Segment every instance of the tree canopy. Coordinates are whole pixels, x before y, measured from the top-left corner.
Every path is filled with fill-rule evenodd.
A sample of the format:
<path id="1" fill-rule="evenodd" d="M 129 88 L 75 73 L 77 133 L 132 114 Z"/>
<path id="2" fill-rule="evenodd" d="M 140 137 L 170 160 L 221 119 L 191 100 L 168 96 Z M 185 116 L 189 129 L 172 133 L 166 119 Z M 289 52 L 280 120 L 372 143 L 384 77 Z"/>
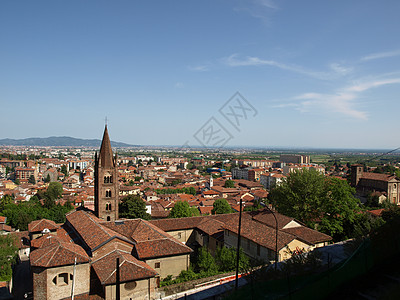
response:
<path id="1" fill-rule="evenodd" d="M 139 218 L 147 220 L 151 219 L 151 215 L 146 212 L 146 206 L 145 202 L 141 199 L 139 195 L 128 195 L 122 199 L 120 204 L 119 207 L 119 216 L 123 218 L 126 218 L 130 219 L 135 218 Z"/>
<path id="2" fill-rule="evenodd" d="M 233 180 L 229 180 L 229 179 L 225 181 L 224 186 L 226 188 L 234 188 L 235 186 L 235 184 Z"/>
<path id="3" fill-rule="evenodd" d="M 213 204 L 212 214 L 223 214 L 232 213 L 232 209 L 226 199 L 222 198 L 218 199 L 216 199 Z"/>
<path id="4" fill-rule="evenodd" d="M 285 215 L 295 218 L 313 228 L 318 221 L 319 230 L 332 236 L 337 240 L 345 237 L 346 226 L 353 226 L 356 221 L 357 212 L 360 211 L 359 200 L 354 197 L 355 191 L 346 181 L 331 177 L 326 177 L 315 170 L 298 170 L 290 174 L 282 184 L 271 191 L 270 195 L 270 199 L 279 212 Z"/>
<path id="5" fill-rule="evenodd" d="M 17 253 L 17 248 L 15 245 L 15 240 L 13 236 L 9 235 L 0 235 L 0 281 L 7 281 L 11 280 L 12 274 L 12 264 L 16 261 Z"/>
<path id="6" fill-rule="evenodd" d="M 170 213 L 169 217 L 172 218 L 179 218 L 186 217 L 199 216 L 200 214 L 197 208 L 193 207 L 193 208 L 190 207 L 187 201 L 180 201 L 176 202 Z"/>

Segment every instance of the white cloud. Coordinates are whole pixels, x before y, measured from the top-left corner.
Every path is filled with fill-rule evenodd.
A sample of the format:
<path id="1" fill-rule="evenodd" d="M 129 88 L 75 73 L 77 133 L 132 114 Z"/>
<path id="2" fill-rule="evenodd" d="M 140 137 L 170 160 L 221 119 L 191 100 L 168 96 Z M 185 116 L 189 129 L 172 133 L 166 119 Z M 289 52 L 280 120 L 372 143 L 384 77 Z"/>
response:
<path id="1" fill-rule="evenodd" d="M 394 50 L 396 51 L 383 52 L 370 54 L 361 58 L 361 60 L 365 61 L 378 59 L 391 57 L 398 56 L 400 55 L 400 50 Z"/>
<path id="2" fill-rule="evenodd" d="M 329 79 L 333 78 L 333 75 L 329 73 L 323 72 L 314 71 L 305 69 L 299 66 L 293 65 L 289 65 L 285 64 L 272 60 L 267 60 L 261 59 L 257 57 L 247 56 L 244 58 L 239 58 L 238 54 L 233 54 L 228 57 L 223 58 L 222 61 L 225 65 L 232 67 L 255 66 L 271 66 L 297 73 L 320 79 Z"/>
<path id="3" fill-rule="evenodd" d="M 257 4 L 270 9 L 278 9 L 278 6 L 273 2 L 275 1 L 269 0 L 255 0 L 257 1 L 253 1 Z"/>
<path id="4" fill-rule="evenodd" d="M 192 71 L 203 72 L 208 71 L 209 69 L 209 67 L 205 65 L 199 65 L 197 66 L 189 66 L 188 69 Z"/>
<path id="5" fill-rule="evenodd" d="M 293 101 L 289 103 L 285 106 L 281 104 L 281 107 L 293 107 L 303 113 L 313 111 L 327 113 L 334 112 L 360 120 L 368 120 L 368 113 L 357 108 L 357 103 L 356 102 L 360 97 L 361 93 L 373 88 L 391 84 L 400 84 L 400 78 L 390 78 L 392 79 L 380 80 L 373 80 L 357 84 L 343 88 L 331 94 L 313 93 L 305 93 L 297 96 L 292 99 Z"/>
<path id="6" fill-rule="evenodd" d="M 335 72 L 341 75 L 346 75 L 352 72 L 353 70 L 353 68 L 351 67 L 346 67 L 338 63 L 332 63 L 330 66 L 331 69 Z"/>
<path id="7" fill-rule="evenodd" d="M 184 86 L 185 85 L 181 82 L 177 82 L 176 84 L 175 82 L 175 88 L 183 88 Z"/>

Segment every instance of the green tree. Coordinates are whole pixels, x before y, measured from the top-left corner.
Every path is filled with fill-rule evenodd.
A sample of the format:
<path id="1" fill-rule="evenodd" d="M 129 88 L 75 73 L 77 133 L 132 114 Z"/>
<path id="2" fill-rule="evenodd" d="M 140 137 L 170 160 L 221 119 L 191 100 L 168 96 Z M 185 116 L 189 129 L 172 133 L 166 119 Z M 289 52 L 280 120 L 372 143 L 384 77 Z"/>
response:
<path id="1" fill-rule="evenodd" d="M 16 178 L 14 182 L 16 185 L 20 185 L 20 181 L 17 177 L 17 180 Z"/>
<path id="2" fill-rule="evenodd" d="M 226 199 L 222 198 L 218 199 L 216 199 L 213 204 L 212 214 L 223 214 L 232 213 L 232 209 Z"/>
<path id="3" fill-rule="evenodd" d="M 61 168 L 61 173 L 63 173 L 66 177 L 68 174 L 67 166 L 66 165 L 62 165 Z"/>
<path id="4" fill-rule="evenodd" d="M 144 201 L 137 195 L 128 195 L 128 196 L 122 199 L 119 208 L 119 216 L 123 218 L 128 218 L 130 219 L 135 218 L 139 218 L 147 220 L 148 220 L 152 217 L 146 212 L 146 205 Z"/>
<path id="5" fill-rule="evenodd" d="M 218 273 L 218 267 L 213 257 L 207 249 L 206 247 L 203 247 L 199 249 L 197 257 L 196 270 L 199 273 L 205 273 L 210 276 L 214 275 Z"/>
<path id="6" fill-rule="evenodd" d="M 44 180 L 45 183 L 47 183 L 51 181 L 50 175 L 48 174 L 46 178 Z"/>
<path id="7" fill-rule="evenodd" d="M 0 281 L 10 281 L 12 276 L 12 264 L 16 262 L 17 252 L 17 248 L 15 244 L 15 239 L 10 235 L 0 235 Z"/>
<path id="8" fill-rule="evenodd" d="M 194 207 L 192 209 L 189 205 L 187 201 L 179 201 L 177 202 L 176 202 L 170 213 L 169 217 L 172 218 L 177 218 L 188 217 L 197 216 L 200 214 L 199 213 L 198 209 Z"/>
<path id="9" fill-rule="evenodd" d="M 336 240 L 344 238 L 345 233 L 352 231 L 344 227 L 353 226 L 356 220 L 355 216 L 359 210 L 359 200 L 354 197 L 355 191 L 346 181 L 331 177 L 327 177 L 314 170 L 305 170 L 297 171 L 290 174 L 282 184 L 271 191 L 270 195 L 270 199 L 279 212 L 285 215 L 295 218 L 313 228 L 314 228 L 316 220 L 320 220 L 319 230 L 330 235 Z"/>
<path id="10" fill-rule="evenodd" d="M 28 182 L 32 184 L 36 184 L 36 181 L 34 175 L 31 175 L 28 181 Z"/>
<path id="11" fill-rule="evenodd" d="M 51 199 L 51 200 L 55 200 L 61 198 L 63 190 L 63 187 L 61 183 L 59 182 L 51 182 L 48 187 L 45 193 L 45 197 L 47 197 Z"/>
<path id="12" fill-rule="evenodd" d="M 226 180 L 224 184 L 224 187 L 227 188 L 234 188 L 235 186 L 235 184 L 233 180 Z"/>
<path id="13" fill-rule="evenodd" d="M 0 211 L 2 211 L 5 207 L 5 206 L 14 202 L 14 200 L 12 196 L 7 194 L 8 195 L 4 195 L 1 199 L 0 197 Z"/>

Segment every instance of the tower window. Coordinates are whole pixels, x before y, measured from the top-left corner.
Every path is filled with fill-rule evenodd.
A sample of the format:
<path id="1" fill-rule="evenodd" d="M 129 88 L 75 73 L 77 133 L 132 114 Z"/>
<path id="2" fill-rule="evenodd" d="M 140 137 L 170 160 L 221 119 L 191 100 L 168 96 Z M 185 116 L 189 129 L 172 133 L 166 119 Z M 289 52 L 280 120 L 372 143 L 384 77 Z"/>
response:
<path id="1" fill-rule="evenodd" d="M 106 211 L 110 211 L 112 209 L 111 206 L 112 208 L 111 203 L 106 203 Z"/>
<path id="2" fill-rule="evenodd" d="M 106 195 L 105 193 L 106 198 L 111 198 L 111 190 L 106 190 Z"/>
<path id="3" fill-rule="evenodd" d="M 107 173 L 104 177 L 104 182 L 105 184 L 109 183 L 113 183 L 113 180 L 112 175 L 111 175 Z"/>

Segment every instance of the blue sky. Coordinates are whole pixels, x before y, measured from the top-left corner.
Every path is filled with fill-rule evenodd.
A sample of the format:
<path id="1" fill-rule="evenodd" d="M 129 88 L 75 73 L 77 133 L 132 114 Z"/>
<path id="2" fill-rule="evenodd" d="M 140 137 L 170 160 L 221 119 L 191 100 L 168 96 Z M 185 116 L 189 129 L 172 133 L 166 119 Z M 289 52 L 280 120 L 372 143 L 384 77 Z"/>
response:
<path id="1" fill-rule="evenodd" d="M 0 138 L 67 136 L 82 138 L 101 138 L 106 115 L 111 139 L 132 144 L 155 145 L 199 145 L 199 135 L 195 136 L 212 119 L 230 136 L 225 145 L 258 146 L 357 148 L 398 148 L 400 144 L 397 122 L 400 105 L 400 1 L 280 1 L 276 0 L 232 1 L 89 1 L 0 1 L 0 129 Z M 240 92 L 252 109 L 237 119 L 236 127 L 220 110 L 236 92 Z"/>

